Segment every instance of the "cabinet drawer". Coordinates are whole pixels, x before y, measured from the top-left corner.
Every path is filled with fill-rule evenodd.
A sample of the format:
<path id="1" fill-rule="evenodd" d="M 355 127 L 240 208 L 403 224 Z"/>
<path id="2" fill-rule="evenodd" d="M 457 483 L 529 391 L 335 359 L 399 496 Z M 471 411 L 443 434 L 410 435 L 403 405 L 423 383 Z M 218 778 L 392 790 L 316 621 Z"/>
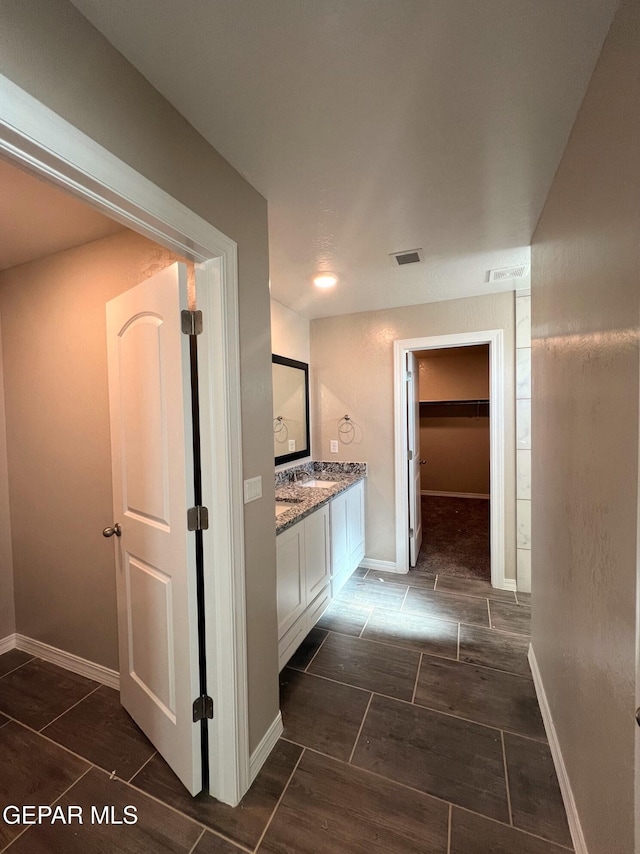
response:
<path id="1" fill-rule="evenodd" d="M 311 630 L 322 616 L 322 615 L 331 602 L 331 586 L 329 582 L 321 592 L 309 606 L 306 613 L 307 633 Z"/>

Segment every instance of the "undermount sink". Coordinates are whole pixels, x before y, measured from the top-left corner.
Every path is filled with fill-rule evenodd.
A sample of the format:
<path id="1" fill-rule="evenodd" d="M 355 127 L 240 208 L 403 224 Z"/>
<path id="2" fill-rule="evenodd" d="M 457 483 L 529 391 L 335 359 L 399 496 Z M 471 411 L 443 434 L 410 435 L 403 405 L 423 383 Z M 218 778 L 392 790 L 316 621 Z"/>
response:
<path id="1" fill-rule="evenodd" d="M 290 509 L 295 505 L 291 502 L 276 502 L 275 507 L 275 511 L 276 517 L 280 516 L 283 513 Z"/>
<path id="2" fill-rule="evenodd" d="M 339 482 L 335 481 L 314 479 L 310 479 L 296 485 L 306 488 L 310 487 L 315 488 L 324 488 L 326 489 L 331 488 L 339 484 Z"/>

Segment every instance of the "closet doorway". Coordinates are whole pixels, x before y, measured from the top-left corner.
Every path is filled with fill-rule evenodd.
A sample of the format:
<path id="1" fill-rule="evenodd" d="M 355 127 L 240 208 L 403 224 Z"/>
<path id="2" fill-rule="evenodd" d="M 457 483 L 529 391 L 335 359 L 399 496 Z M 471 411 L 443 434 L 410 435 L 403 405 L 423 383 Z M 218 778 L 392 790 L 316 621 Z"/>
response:
<path id="1" fill-rule="evenodd" d="M 475 346 L 435 349 L 414 352 L 419 394 L 417 444 L 419 463 L 421 517 L 423 538 L 419 552 L 410 563 L 418 569 L 436 574 L 491 581 L 489 528 L 490 484 L 489 344 Z"/>
<path id="2" fill-rule="evenodd" d="M 504 439 L 503 338 L 501 329 L 470 333 L 394 341 L 395 400 L 396 538 L 396 564 L 398 572 L 407 572 L 411 565 L 432 572 L 489 581 L 495 587 L 504 587 Z M 411 541 L 417 532 L 422 535 L 422 543 Z"/>

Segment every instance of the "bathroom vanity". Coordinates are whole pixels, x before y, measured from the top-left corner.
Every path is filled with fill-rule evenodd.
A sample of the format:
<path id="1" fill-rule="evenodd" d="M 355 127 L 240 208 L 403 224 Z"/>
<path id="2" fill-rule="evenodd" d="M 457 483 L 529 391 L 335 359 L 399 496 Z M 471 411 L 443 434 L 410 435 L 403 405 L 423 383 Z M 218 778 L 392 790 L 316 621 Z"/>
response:
<path id="1" fill-rule="evenodd" d="M 364 483 L 366 475 L 366 463 L 331 464 L 331 471 L 316 462 L 286 473 L 299 479 L 283 481 L 276 485 L 276 526 L 279 665 L 282 669 L 364 557 Z"/>

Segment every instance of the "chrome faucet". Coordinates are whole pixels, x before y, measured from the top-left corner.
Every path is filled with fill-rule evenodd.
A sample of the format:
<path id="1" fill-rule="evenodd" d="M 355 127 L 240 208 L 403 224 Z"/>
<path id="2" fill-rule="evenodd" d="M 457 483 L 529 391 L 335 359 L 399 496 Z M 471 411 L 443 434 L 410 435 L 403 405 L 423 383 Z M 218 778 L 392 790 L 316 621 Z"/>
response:
<path id="1" fill-rule="evenodd" d="M 298 470 L 293 472 L 292 480 L 294 483 L 304 479 L 311 480 L 311 475 L 305 470 Z"/>

